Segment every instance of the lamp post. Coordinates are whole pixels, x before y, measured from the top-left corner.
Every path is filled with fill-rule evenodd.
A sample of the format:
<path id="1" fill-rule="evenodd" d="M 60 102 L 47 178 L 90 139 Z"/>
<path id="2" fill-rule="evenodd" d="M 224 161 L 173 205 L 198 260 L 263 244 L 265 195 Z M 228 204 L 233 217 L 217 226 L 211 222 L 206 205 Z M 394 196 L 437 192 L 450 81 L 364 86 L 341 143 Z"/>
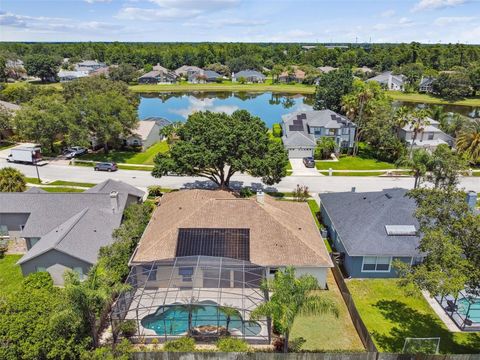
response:
<path id="1" fill-rule="evenodd" d="M 32 151 L 32 157 L 34 157 L 34 162 L 36 170 L 37 178 L 39 182 L 39 184 L 41 183 L 41 179 L 40 179 L 38 167 L 37 162 L 38 159 L 37 158 L 35 151 Z"/>

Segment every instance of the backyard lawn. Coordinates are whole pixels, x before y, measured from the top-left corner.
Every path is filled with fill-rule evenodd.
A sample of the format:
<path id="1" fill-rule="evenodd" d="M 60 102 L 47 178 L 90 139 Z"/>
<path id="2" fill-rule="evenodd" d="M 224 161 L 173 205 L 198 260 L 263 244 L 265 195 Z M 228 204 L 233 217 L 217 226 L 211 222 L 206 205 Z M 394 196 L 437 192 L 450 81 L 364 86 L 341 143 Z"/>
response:
<path id="1" fill-rule="evenodd" d="M 346 281 L 354 299 L 357 309 L 370 332 L 379 351 L 388 352 L 401 352 L 404 344 L 405 338 L 410 337 L 424 338 L 429 337 L 440 337 L 440 353 L 478 353 L 480 348 L 480 333 L 451 333 L 430 307 L 419 291 L 415 296 L 408 296 L 395 279 L 355 279 Z"/>
<path id="2" fill-rule="evenodd" d="M 319 291 L 320 294 L 333 299 L 338 305 L 340 312 L 339 319 L 332 315 L 314 316 L 300 316 L 296 318 L 291 334 L 291 338 L 302 337 L 307 341 L 302 347 L 303 350 L 332 351 L 336 350 L 359 351 L 364 351 L 363 345 L 354 327 L 345 304 L 331 272 L 329 270 L 327 280 L 329 290 L 325 291 Z"/>
<path id="3" fill-rule="evenodd" d="M 391 163 L 381 161 L 371 158 L 359 155 L 355 157 L 349 156 L 341 157 L 338 162 L 328 161 L 315 161 L 316 168 L 320 170 L 328 170 L 330 167 L 333 170 L 376 170 L 395 169 L 395 165 Z"/>
<path id="4" fill-rule="evenodd" d="M 106 155 L 101 151 L 97 153 L 92 153 L 86 154 L 78 160 L 106 161 L 112 161 L 118 163 L 133 164 L 148 165 L 152 165 L 155 157 L 157 153 L 164 153 L 168 151 L 169 147 L 167 141 L 163 141 L 155 144 L 150 147 L 143 152 L 112 151 L 111 151 Z"/>
<path id="5" fill-rule="evenodd" d="M 387 91 L 388 95 L 394 100 L 413 102 L 423 103 L 438 104 L 444 104 L 459 105 L 477 107 L 475 106 L 480 106 L 480 96 L 472 97 L 461 100 L 455 101 L 450 101 L 434 96 L 428 94 L 412 93 L 408 93 L 397 91 Z"/>
<path id="6" fill-rule="evenodd" d="M 20 286 L 23 279 L 23 276 L 20 269 L 20 266 L 16 265 L 16 263 L 21 257 L 21 255 L 6 255 L 2 258 L 0 258 L 0 296 L 10 294 L 17 290 Z"/>

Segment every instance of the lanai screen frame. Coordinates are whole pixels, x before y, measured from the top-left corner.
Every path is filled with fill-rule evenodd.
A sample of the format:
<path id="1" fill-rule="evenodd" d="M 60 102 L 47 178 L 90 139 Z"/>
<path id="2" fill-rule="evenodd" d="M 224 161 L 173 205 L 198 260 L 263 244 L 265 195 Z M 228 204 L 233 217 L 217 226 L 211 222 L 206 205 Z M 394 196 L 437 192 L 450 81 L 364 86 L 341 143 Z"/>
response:
<path id="1" fill-rule="evenodd" d="M 167 307 L 175 304 L 196 303 L 205 299 L 212 300 L 219 306 L 225 306 L 232 305 L 240 314 L 243 320 L 241 334 L 232 334 L 232 336 L 240 337 L 251 343 L 266 343 L 270 342 L 271 327 L 268 319 L 255 320 L 263 328 L 259 335 L 246 334 L 244 328 L 245 324 L 250 318 L 250 312 L 260 304 L 268 300 L 268 292 L 261 288 L 261 284 L 267 277 L 266 268 L 252 263 L 248 261 L 222 257 L 201 256 L 188 256 L 143 263 L 138 263 L 133 265 L 125 283 L 131 288 L 122 293 L 113 305 L 110 317 L 112 325 L 112 330 L 116 333 L 120 323 L 127 320 L 135 320 L 137 327 L 137 338 L 166 340 L 177 338 L 183 335 L 161 334 L 153 334 L 142 326 L 142 319 L 146 316 L 154 313 L 161 307 Z M 191 285 L 185 285 L 184 276 L 179 274 L 180 268 L 189 268 L 193 268 Z M 206 281 L 210 283 L 208 287 L 198 286 L 201 281 L 203 286 Z M 206 271 L 213 275 L 205 276 Z"/>

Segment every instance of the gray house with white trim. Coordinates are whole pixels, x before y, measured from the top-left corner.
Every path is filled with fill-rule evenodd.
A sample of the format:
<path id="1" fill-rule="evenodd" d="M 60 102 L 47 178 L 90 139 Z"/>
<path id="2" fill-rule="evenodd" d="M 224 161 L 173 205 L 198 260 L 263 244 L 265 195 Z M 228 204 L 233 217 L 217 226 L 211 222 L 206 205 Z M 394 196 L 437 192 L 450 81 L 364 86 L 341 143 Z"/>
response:
<path id="1" fill-rule="evenodd" d="M 401 74 L 395 75 L 390 71 L 386 71 L 365 81 L 369 82 L 373 81 L 379 83 L 383 87 L 388 90 L 403 91 L 405 90 L 405 76 Z"/>
<path id="2" fill-rule="evenodd" d="M 414 200 L 406 196 L 407 189 L 386 189 L 378 192 L 348 192 L 320 194 L 321 208 L 321 218 L 328 231 L 328 235 L 336 252 L 340 253 L 341 262 L 348 275 L 355 278 L 389 278 L 398 276 L 392 264 L 396 259 L 414 265 L 422 261 L 423 257 L 418 248 L 420 242 L 419 229 L 419 224 L 414 215 L 416 204 Z"/>
<path id="3" fill-rule="evenodd" d="M 314 151 L 317 141 L 323 137 L 331 137 L 335 142 L 337 151 L 344 148 L 352 148 L 354 144 L 356 125 L 346 117 L 327 109 L 325 110 L 318 110 L 295 112 L 282 116 L 283 143 L 288 152 L 289 158 L 299 158 L 313 156 Z"/>
<path id="4" fill-rule="evenodd" d="M 46 271 L 50 273 L 56 285 L 63 285 L 63 276 L 66 270 L 73 270 L 83 277 L 96 262 L 100 248 L 113 242 L 112 233 L 121 223 L 124 210 L 129 204 L 141 201 L 145 193 L 134 187 L 122 182 L 109 179 L 81 193 L 50 193 L 38 188 L 33 188 L 26 192 L 20 193 L 0 193 L 0 228 L 8 239 L 24 238 L 27 246 L 27 252 L 18 262 L 24 275 L 40 271 Z"/>

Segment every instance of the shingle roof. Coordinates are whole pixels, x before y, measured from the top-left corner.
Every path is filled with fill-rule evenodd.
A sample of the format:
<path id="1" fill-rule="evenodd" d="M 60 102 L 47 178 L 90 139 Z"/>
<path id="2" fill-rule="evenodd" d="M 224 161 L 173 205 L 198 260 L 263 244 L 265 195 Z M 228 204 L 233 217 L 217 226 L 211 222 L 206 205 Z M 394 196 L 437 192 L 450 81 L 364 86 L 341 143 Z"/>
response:
<path id="1" fill-rule="evenodd" d="M 391 80 L 401 86 L 404 82 L 404 75 L 398 74 L 400 75 L 393 75 L 391 71 L 387 71 L 368 79 L 367 82 L 372 81 L 374 81 L 383 84 L 387 84 L 390 78 L 391 78 Z"/>
<path id="2" fill-rule="evenodd" d="M 334 129 L 342 128 L 346 126 L 355 126 L 355 124 L 345 117 L 330 110 L 327 109 L 323 110 L 316 110 L 295 112 L 287 114 L 282 116 L 283 123 L 289 123 L 296 119 L 299 114 L 305 114 L 306 119 L 305 122 L 310 126 L 330 128 Z"/>
<path id="3" fill-rule="evenodd" d="M 256 77 L 264 79 L 265 77 L 263 74 L 257 71 L 253 70 L 242 70 L 235 74 L 234 75 L 235 78 L 239 78 L 242 77 L 247 78 L 252 77 Z"/>
<path id="4" fill-rule="evenodd" d="M 332 263 L 307 204 L 302 203 L 275 200 L 267 195 L 262 206 L 254 198 L 246 199 L 236 198 L 232 193 L 224 191 L 196 190 L 183 190 L 164 195 L 161 200 L 160 206 L 156 209 L 134 255 L 132 262 L 138 263 L 175 257 L 179 229 L 198 228 L 249 229 L 250 239 L 250 261 L 258 265 L 271 266 L 293 265 L 298 266 L 331 267 Z"/>
<path id="5" fill-rule="evenodd" d="M 315 147 L 316 143 L 315 141 L 310 134 L 308 134 L 305 132 L 296 131 L 294 132 L 290 132 L 289 136 L 283 136 L 282 138 L 283 144 L 287 147 Z"/>
<path id="6" fill-rule="evenodd" d="M 419 236 L 388 236 L 384 225 L 414 225 L 418 231 L 419 225 L 414 215 L 416 204 L 414 200 L 405 196 L 407 189 L 387 189 L 379 192 L 367 192 L 361 193 L 353 192 L 320 194 L 321 205 L 326 211 L 347 252 L 351 256 L 366 256 L 371 255 L 384 256 L 418 256 Z"/>
<path id="7" fill-rule="evenodd" d="M 20 106 L 16 104 L 0 100 L 0 107 L 3 107 L 7 109 L 8 110 L 13 111 L 17 111 L 21 109 L 21 106 Z"/>
<path id="8" fill-rule="evenodd" d="M 197 72 L 202 71 L 202 69 L 196 66 L 184 65 L 175 70 L 175 73 L 178 75 L 180 75 L 184 73 L 193 71 Z"/>
<path id="9" fill-rule="evenodd" d="M 152 131 L 153 127 L 154 128 L 156 124 L 156 122 L 154 121 L 143 120 L 138 122 L 138 124 L 137 128 L 133 130 L 133 134 L 137 135 L 139 137 L 143 140 L 146 140 Z"/>
<path id="10" fill-rule="evenodd" d="M 172 124 L 172 122 L 164 118 L 160 117 L 149 117 L 142 120 L 143 121 L 155 121 L 160 127 L 161 128 Z"/>
<path id="11" fill-rule="evenodd" d="M 331 71 L 336 70 L 337 68 L 329 66 L 321 66 L 323 67 L 319 67 L 316 69 L 323 73 L 327 73 Z"/>
<path id="12" fill-rule="evenodd" d="M 84 193 L 101 193 L 110 194 L 110 192 L 115 191 L 126 194 L 135 196 L 142 199 L 145 194 L 146 193 L 139 189 L 138 188 L 124 182 L 111 179 L 108 179 L 86 190 Z"/>

